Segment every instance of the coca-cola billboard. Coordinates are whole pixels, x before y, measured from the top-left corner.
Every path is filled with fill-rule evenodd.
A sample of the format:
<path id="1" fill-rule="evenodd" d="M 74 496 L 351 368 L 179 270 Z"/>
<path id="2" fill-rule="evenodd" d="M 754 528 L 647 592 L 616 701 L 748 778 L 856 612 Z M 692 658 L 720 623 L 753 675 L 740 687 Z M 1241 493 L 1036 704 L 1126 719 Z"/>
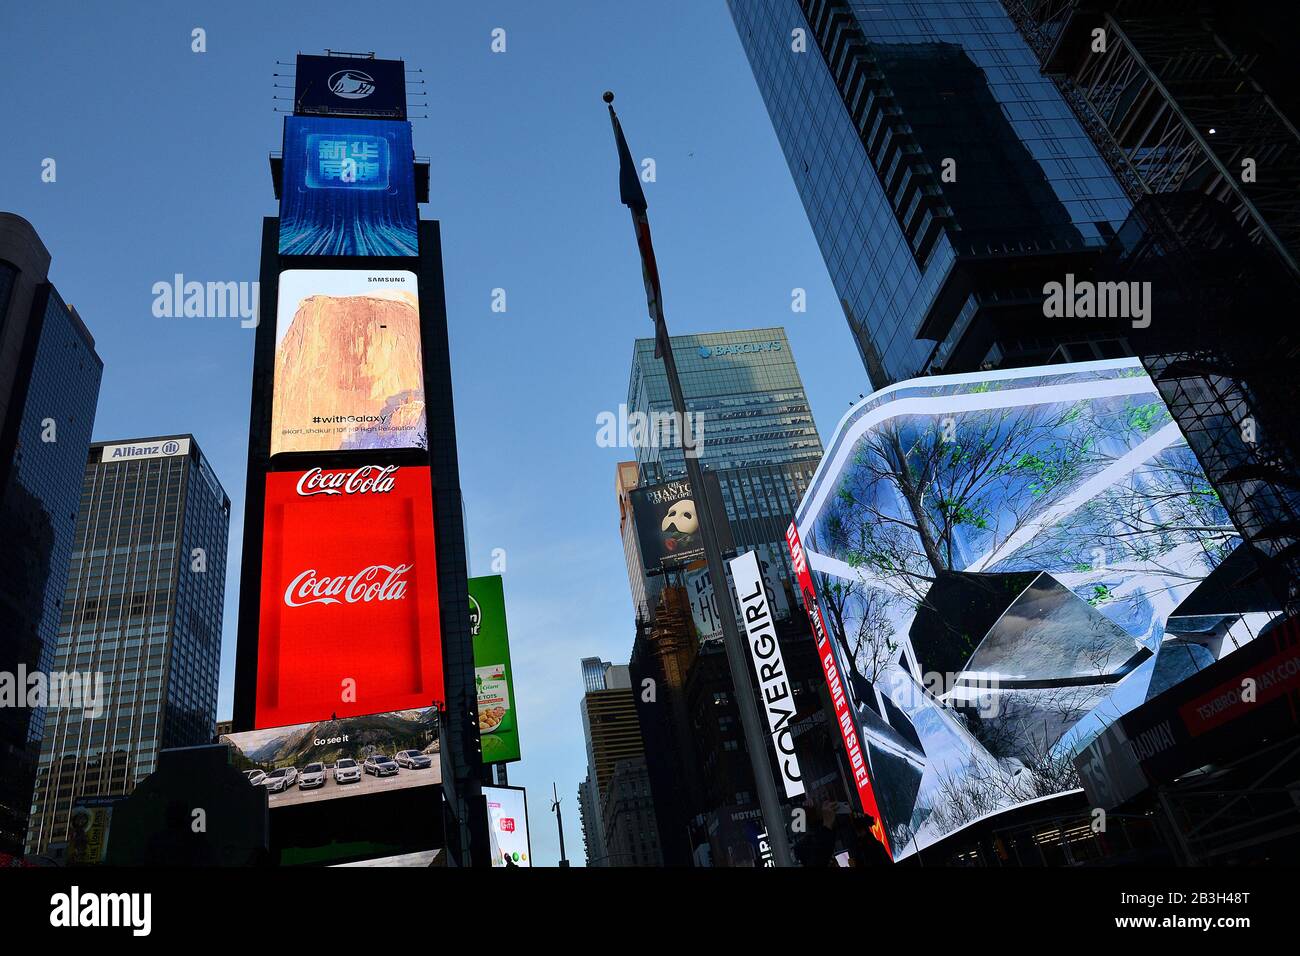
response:
<path id="1" fill-rule="evenodd" d="M 268 473 L 266 491 L 255 725 L 259 728 L 426 707 L 442 699 L 443 684 L 430 472 L 427 467 L 365 465 L 357 467 Z"/>

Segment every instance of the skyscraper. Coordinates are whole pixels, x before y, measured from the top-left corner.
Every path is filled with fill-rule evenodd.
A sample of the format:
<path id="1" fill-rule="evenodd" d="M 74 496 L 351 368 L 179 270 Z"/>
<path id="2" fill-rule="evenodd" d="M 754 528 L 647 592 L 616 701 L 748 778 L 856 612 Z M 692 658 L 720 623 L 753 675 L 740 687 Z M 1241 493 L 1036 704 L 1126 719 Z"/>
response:
<path id="1" fill-rule="evenodd" d="M 103 367 L 92 337 L 75 310 L 65 303 L 47 277 L 51 257 L 30 224 L 18 216 L 0 212 L 0 542 L 0 671 L 13 676 L 20 692 L 26 688 L 21 672 L 49 674 L 59 628 L 60 610 L 71 552 L 83 469 L 94 422 Z M 0 707 L 0 851 L 22 852 L 44 715 L 40 707 L 28 708 L 24 699 Z"/>
<path id="2" fill-rule="evenodd" d="M 790 345 L 781 327 L 671 336 L 688 412 L 701 424 L 703 441 L 702 462 L 710 471 L 745 465 L 773 464 L 820 457 L 822 448 Z M 673 410 L 663 362 L 654 358 L 654 340 L 648 338 L 635 340 L 627 397 L 628 414 L 663 415 Z M 681 444 L 675 435 L 654 432 L 635 452 L 644 474 L 656 480 L 685 473 Z"/>
<path id="3" fill-rule="evenodd" d="M 790 345 L 782 327 L 746 330 L 673 336 L 671 340 L 689 413 L 702 440 L 702 464 L 718 478 L 725 515 L 738 552 L 769 546 L 785 578 L 783 533 L 824 452 Z M 620 504 L 620 524 L 635 610 L 639 618 L 648 615 L 659 599 L 666 578 L 647 574 L 636 541 L 636 530 L 628 499 L 634 488 L 682 476 L 686 470 L 678 436 L 651 427 L 648 440 L 636 448 L 637 461 L 618 464 L 616 488 Z M 663 362 L 654 358 L 654 339 L 639 339 L 635 341 L 628 393 L 628 417 L 665 415 L 672 408 Z"/>
<path id="4" fill-rule="evenodd" d="M 585 692 L 580 705 L 588 760 L 588 776 L 581 787 L 580 800 L 589 866 L 638 865 L 658 860 L 658 832 L 647 833 L 647 820 L 653 823 L 654 818 L 649 788 L 636 783 L 645 777 L 645 746 L 639 723 L 628 666 L 615 665 L 597 658 L 586 658 L 581 662 Z M 611 858 L 611 847 L 620 847 L 626 858 Z M 621 767 L 621 775 L 616 796 L 609 794 Z M 631 827 L 638 832 L 635 838 L 619 829 Z M 617 808 L 617 813 L 606 814 L 606 808 Z"/>
<path id="5" fill-rule="evenodd" d="M 1091 275 L 1100 253 L 1127 217 L 1130 202 L 1056 88 L 1039 74 L 1037 62 L 997 0 L 921 3 L 904 0 L 729 0 L 733 18 L 873 387 L 926 373 L 1130 355 L 1122 327 L 1114 322 L 1044 319 L 1041 290 L 1045 279 Z"/>
<path id="6" fill-rule="evenodd" d="M 429 195 L 429 161 L 416 158 L 406 107 L 406 67 L 402 61 L 334 52 L 296 57 L 294 112 L 284 118 L 282 153 L 271 160 L 279 216 L 263 220 L 260 282 L 262 313 L 254 348 L 233 717 L 235 732 L 433 707 L 439 712 L 440 791 L 445 853 L 461 865 L 491 864 L 486 805 L 478 799 L 482 764 L 439 223 L 418 214 Z M 309 571 L 340 581 L 381 572 L 391 575 L 384 600 L 325 602 L 289 595 Z M 323 853 L 332 852 L 333 836 L 350 821 L 376 821 L 375 834 L 397 813 L 408 812 L 405 794 L 364 794 L 368 812 L 337 810 L 326 825 L 300 829 L 301 837 Z M 272 810 L 272 838 L 294 829 L 274 822 L 292 814 Z"/>
<path id="7" fill-rule="evenodd" d="M 230 501 L 192 435 L 179 435 L 92 444 L 85 464 L 80 506 L 52 666 L 56 672 L 95 676 L 94 693 L 79 706 L 50 709 L 45 723 L 27 838 L 27 852 L 45 853 L 52 843 L 67 841 L 73 806 L 79 798 L 126 795 L 154 769 L 161 749 L 211 743 L 215 727 Z"/>
<path id="8" fill-rule="evenodd" d="M 708 857 L 718 863 L 753 863 L 759 833 L 756 788 L 739 726 L 739 702 L 721 649 L 721 609 L 730 603 L 718 597 L 704 568 L 661 568 L 642 546 L 643 535 L 661 532 L 656 519 L 646 529 L 637 525 L 655 517 L 636 507 L 643 488 L 682 477 L 685 465 L 677 435 L 650 425 L 647 442 L 636 445 L 637 460 L 618 463 L 616 476 L 620 529 L 636 618 L 636 635 L 629 664 L 636 687 L 649 679 L 657 691 L 652 702 L 635 697 L 647 750 L 645 762 L 661 836 L 661 856 L 666 865 L 690 865 Z M 785 330 L 776 327 L 671 337 L 692 427 L 701 441 L 705 473 L 719 482 L 716 518 L 724 522 L 735 553 L 759 551 L 784 651 L 797 706 L 816 709 L 816 693 L 805 694 L 804 671 L 818 667 L 803 617 L 789 612 L 800 599 L 792 581 L 783 535 L 822 456 L 822 446 Z M 672 408 L 662 361 L 654 358 L 654 340 L 642 339 L 635 342 L 628 392 L 628 422 L 665 414 Z"/>

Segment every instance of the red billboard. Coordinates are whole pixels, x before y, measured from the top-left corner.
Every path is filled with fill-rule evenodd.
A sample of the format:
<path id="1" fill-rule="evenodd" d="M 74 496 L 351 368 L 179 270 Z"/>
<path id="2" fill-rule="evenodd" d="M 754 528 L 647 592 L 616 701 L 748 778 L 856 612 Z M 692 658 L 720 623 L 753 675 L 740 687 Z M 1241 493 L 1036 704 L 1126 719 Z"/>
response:
<path id="1" fill-rule="evenodd" d="M 846 697 L 833 642 L 825 627 L 812 578 L 796 524 L 792 522 L 787 529 L 786 536 L 793 567 L 811 625 L 834 710 L 833 716 L 839 727 L 861 809 L 876 821 L 870 830 L 893 860 L 895 855 L 887 836 L 871 781 L 870 770 L 850 703 Z"/>
<path id="2" fill-rule="evenodd" d="M 357 467 L 267 473 L 255 720 L 257 729 L 329 719 L 424 708 L 444 699 L 430 468 L 369 465 Z"/>

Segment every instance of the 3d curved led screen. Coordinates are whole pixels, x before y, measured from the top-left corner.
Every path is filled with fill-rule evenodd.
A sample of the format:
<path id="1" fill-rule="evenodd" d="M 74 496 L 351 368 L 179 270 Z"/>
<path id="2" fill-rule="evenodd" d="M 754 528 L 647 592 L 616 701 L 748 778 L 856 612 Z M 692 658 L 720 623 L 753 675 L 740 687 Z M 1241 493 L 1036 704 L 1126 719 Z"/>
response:
<path id="1" fill-rule="evenodd" d="M 897 860 L 993 813 L 1080 786 L 1071 758 L 1112 720 L 1251 638 L 1256 621 L 1224 618 L 1215 625 L 1171 616 L 1184 598 L 1237 547 L 1238 539 L 1216 495 L 1140 363 L 1126 360 L 909 380 L 878 392 L 855 405 L 842 420 L 801 505 L 789 536 L 803 590 L 816 589 L 813 620 L 861 804 L 884 824 L 881 837 Z"/>

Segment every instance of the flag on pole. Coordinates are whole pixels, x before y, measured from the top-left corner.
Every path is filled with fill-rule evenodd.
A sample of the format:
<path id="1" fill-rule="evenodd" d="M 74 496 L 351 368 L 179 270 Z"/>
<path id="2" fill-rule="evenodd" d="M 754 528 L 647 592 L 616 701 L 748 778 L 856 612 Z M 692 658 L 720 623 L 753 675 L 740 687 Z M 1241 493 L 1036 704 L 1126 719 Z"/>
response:
<path id="1" fill-rule="evenodd" d="M 610 102 L 609 111 L 619 155 L 619 185 L 621 202 L 630 208 L 643 268 L 643 278 L 646 290 L 649 315 L 655 325 L 655 358 L 662 358 L 669 345 L 662 305 L 661 286 L 653 248 L 647 212 L 647 203 L 637 169 L 618 118 Z"/>

